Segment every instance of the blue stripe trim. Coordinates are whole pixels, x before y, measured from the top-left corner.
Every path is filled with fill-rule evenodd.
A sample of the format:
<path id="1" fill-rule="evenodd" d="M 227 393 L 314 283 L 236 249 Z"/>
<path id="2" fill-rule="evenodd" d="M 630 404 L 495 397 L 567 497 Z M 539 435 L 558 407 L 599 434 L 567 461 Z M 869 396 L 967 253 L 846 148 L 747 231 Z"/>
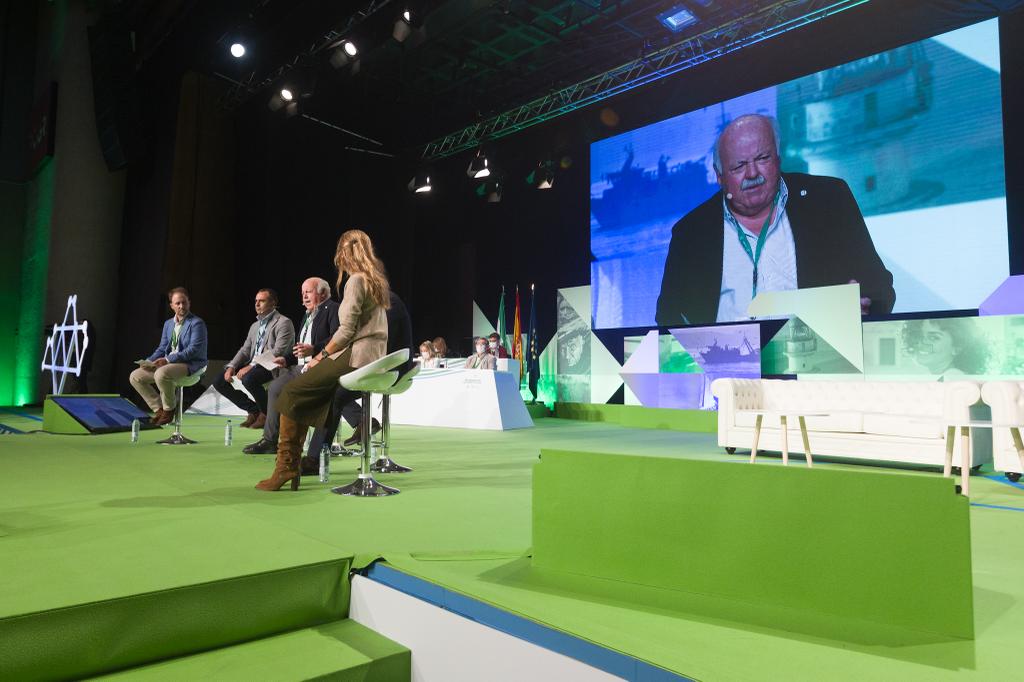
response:
<path id="1" fill-rule="evenodd" d="M 40 422 L 42 422 L 43 418 L 38 416 L 27 413 L 13 409 L 7 408 L 2 408 L 2 411 L 12 415 L 21 417 Z"/>
<path id="2" fill-rule="evenodd" d="M 569 657 L 606 672 L 634 682 L 692 682 L 696 681 L 635 658 L 579 638 L 467 596 L 451 591 L 436 584 L 410 575 L 387 565 L 377 562 L 366 568 L 365 575 L 372 580 L 494 629 L 555 652 Z"/>
<path id="3" fill-rule="evenodd" d="M 986 475 L 983 477 L 1002 484 L 1010 486 L 1019 489 L 1024 490 L 1024 484 L 1017 482 L 1013 482 L 1005 478 L 1005 476 L 1001 476 L 997 474 L 990 475 Z"/>
<path id="4" fill-rule="evenodd" d="M 1024 508 L 1018 507 L 1009 506 L 1001 505 L 996 505 L 980 503 L 975 503 L 971 502 L 970 506 L 1003 510 L 1022 512 L 1024 512 Z"/>
<path id="5" fill-rule="evenodd" d="M 26 433 L 18 429 L 2 423 L 0 423 L 0 433 L 23 434 Z"/>

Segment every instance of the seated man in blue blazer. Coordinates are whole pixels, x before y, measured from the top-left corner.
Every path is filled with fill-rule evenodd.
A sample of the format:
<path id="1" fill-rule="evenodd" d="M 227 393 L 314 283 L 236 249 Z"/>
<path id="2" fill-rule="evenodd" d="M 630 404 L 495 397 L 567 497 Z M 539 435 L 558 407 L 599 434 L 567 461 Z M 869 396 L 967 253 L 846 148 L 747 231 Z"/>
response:
<path id="1" fill-rule="evenodd" d="M 207 330 L 204 321 L 190 312 L 190 299 L 185 287 L 177 287 L 168 292 L 170 307 L 175 316 L 164 322 L 160 343 L 156 349 L 147 359 L 156 366 L 151 368 L 138 368 L 131 373 L 130 380 L 131 384 L 154 412 L 153 425 L 163 425 L 172 422 L 176 406 L 176 395 L 175 380 L 195 373 L 207 365 Z"/>

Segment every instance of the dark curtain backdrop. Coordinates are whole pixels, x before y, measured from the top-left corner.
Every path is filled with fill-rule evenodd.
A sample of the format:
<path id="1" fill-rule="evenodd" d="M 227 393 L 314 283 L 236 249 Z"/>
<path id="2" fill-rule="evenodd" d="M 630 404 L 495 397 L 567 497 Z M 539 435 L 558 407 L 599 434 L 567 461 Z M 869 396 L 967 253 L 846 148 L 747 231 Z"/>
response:
<path id="1" fill-rule="evenodd" d="M 299 313 L 298 289 L 305 276 L 318 275 L 335 282 L 332 260 L 336 238 L 345 229 L 356 226 L 369 231 L 390 271 L 393 286 L 411 310 L 416 341 L 441 335 L 466 352 L 474 298 L 493 319 L 502 284 L 508 289 L 510 327 L 514 285 L 523 287 L 523 327 L 527 324 L 529 284 L 536 283 L 538 324 L 543 344 L 554 334 L 556 289 L 590 283 L 588 151 L 592 141 L 760 88 L 990 17 L 992 9 L 945 2 L 910 3 L 882 0 L 704 65 L 653 85 L 489 144 L 486 148 L 506 180 L 501 203 L 483 203 L 466 176 L 467 155 L 431 164 L 434 192 L 429 197 L 413 196 L 405 187 L 418 165 L 414 154 L 389 159 L 346 150 L 346 146 L 365 146 L 347 135 L 299 117 L 288 119 L 271 113 L 261 95 L 228 116 L 214 105 L 217 84 L 205 78 L 175 74 L 169 60 L 153 66 L 146 101 L 151 154 L 130 173 L 123 245 L 119 355 L 125 376 L 133 358 L 152 349 L 167 311 L 161 291 L 171 283 L 192 286 L 195 310 L 211 324 L 211 357 L 226 358 L 237 349 L 252 318 L 252 296 L 259 287 L 270 286 L 280 291 L 284 313 Z M 1024 108 L 1024 57 L 1014 44 L 1024 32 L 1024 16 L 1019 10 L 1002 18 L 1004 115 L 1013 272 L 1024 272 L 1024 209 L 1018 188 L 1024 186 L 1024 143 L 1019 124 Z M 351 120 L 343 108 L 320 115 L 353 130 L 416 124 L 416 111 L 382 108 L 372 121 Z M 539 159 L 567 160 L 551 191 L 530 190 L 523 181 Z M 621 121 L 614 129 L 601 124 L 598 112 L 612 107 Z"/>

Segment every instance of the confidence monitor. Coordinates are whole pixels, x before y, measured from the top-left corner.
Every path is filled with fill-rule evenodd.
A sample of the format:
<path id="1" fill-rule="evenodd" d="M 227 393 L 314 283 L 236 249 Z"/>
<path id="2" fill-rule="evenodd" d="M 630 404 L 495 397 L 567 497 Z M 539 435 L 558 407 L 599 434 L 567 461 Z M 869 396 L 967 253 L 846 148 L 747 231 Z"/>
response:
<path id="1" fill-rule="evenodd" d="M 52 395 L 47 397 L 44 403 L 43 431 L 50 433 L 67 434 L 110 433 L 130 430 L 133 419 L 138 419 L 142 428 L 155 428 L 150 423 L 150 416 L 126 399 L 118 395 Z"/>

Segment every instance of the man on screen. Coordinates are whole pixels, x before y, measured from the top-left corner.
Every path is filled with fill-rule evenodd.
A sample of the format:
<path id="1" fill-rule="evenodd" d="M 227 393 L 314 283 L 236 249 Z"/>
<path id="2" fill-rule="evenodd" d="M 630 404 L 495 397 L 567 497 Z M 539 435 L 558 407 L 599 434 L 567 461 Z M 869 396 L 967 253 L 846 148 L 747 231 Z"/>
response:
<path id="1" fill-rule="evenodd" d="M 879 258 L 853 195 L 844 181 L 830 177 L 783 173 L 780 169 L 780 143 L 777 123 L 772 117 L 750 114 L 735 119 L 721 133 L 714 146 L 714 166 L 721 191 L 683 217 L 673 228 L 656 314 L 660 327 L 748 319 L 747 307 L 757 292 L 860 283 L 863 314 L 886 314 L 892 311 L 895 300 L 891 274 Z"/>

